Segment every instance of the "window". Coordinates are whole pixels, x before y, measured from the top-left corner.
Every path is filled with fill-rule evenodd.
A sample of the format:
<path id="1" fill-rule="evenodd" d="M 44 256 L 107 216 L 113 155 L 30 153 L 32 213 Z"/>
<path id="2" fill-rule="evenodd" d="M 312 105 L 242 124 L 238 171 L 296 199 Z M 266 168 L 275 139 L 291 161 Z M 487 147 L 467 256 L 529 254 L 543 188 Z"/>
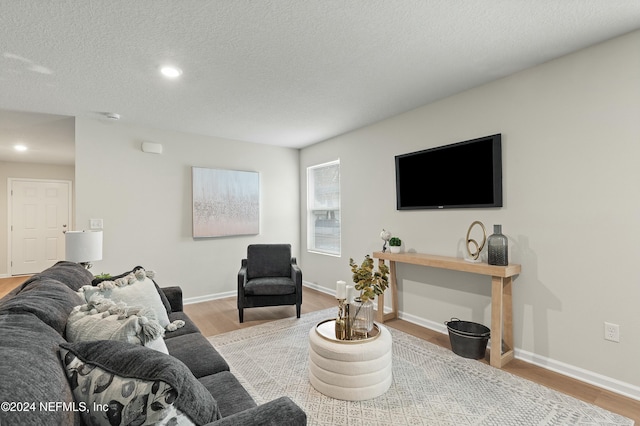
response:
<path id="1" fill-rule="evenodd" d="M 340 161 L 335 161 L 309 167 L 307 169 L 307 227 L 308 231 L 307 242 L 308 251 L 340 256 L 341 252 L 340 200 Z"/>

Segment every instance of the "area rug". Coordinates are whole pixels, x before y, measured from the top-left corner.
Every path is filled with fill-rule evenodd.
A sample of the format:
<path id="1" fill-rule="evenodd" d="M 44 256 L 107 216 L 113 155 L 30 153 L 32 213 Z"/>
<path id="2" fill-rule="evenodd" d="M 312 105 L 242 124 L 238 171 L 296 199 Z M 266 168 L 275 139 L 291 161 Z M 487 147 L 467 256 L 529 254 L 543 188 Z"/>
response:
<path id="1" fill-rule="evenodd" d="M 307 413 L 309 425 L 453 425 L 494 425 L 498 426 L 547 425 L 634 425 L 631 420 L 477 361 L 460 357 L 451 351 L 389 327 L 393 341 L 393 382 L 388 392 L 377 398 L 365 401 L 342 401 L 325 396 L 315 390 L 308 381 L 308 333 L 317 323 L 334 315 L 334 308 L 303 315 L 300 319 L 293 318 L 279 320 L 211 337 L 207 340 L 227 359 L 232 371 L 259 405 L 282 396 L 288 396 Z"/>

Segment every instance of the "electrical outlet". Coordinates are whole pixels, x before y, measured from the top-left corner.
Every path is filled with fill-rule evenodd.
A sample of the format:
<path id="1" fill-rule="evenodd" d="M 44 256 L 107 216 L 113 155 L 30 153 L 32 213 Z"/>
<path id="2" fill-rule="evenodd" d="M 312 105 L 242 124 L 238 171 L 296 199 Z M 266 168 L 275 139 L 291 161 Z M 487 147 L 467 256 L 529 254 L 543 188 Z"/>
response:
<path id="1" fill-rule="evenodd" d="M 619 342 L 620 340 L 620 332 L 619 325 L 606 322 L 604 324 L 604 339 L 607 340 L 615 342 Z"/>
<path id="2" fill-rule="evenodd" d="M 103 229 L 103 219 L 90 219 L 90 229 Z"/>

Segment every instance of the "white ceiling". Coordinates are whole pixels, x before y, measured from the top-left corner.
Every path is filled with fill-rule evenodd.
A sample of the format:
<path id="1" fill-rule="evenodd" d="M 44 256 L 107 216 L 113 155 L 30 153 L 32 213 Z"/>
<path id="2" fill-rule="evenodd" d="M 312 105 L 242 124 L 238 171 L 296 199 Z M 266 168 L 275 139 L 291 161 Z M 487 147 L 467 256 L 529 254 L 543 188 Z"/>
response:
<path id="1" fill-rule="evenodd" d="M 625 0 L 264 0 L 120 0 L 98 1 L 76 0 L 0 0 L 0 110 L 0 145 L 20 120 L 8 110 L 83 117 L 103 117 L 104 112 L 118 112 L 123 122 L 287 147 L 304 147 L 640 28 L 640 0 Z M 159 75 L 158 66 L 168 63 L 179 66 L 184 72 L 181 78 L 170 82 Z M 49 121 L 68 137 L 67 122 L 58 117 Z M 33 125 L 41 131 L 44 117 L 38 116 Z M 2 161 L 7 151 L 0 149 Z"/>

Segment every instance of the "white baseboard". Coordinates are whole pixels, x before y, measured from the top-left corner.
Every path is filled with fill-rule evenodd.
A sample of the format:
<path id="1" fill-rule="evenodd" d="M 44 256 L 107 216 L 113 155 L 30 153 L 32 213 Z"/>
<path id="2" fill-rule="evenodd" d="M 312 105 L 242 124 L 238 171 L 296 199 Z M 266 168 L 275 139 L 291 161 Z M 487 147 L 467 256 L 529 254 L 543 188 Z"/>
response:
<path id="1" fill-rule="evenodd" d="M 515 348 L 514 352 L 515 358 L 581 381 L 636 400 L 640 400 L 640 387 L 587 370 L 542 356 L 530 352 Z M 443 324 L 428 320 L 412 315 L 404 313 L 401 310 L 398 317 L 404 320 L 444 334 L 448 334 L 447 327 Z"/>
<path id="2" fill-rule="evenodd" d="M 429 320 L 399 311 L 399 318 L 411 323 L 418 325 L 443 334 L 448 334 L 447 328 L 444 323 L 440 323 Z"/>
<path id="3" fill-rule="evenodd" d="M 335 290 L 332 290 L 314 283 L 306 281 L 303 280 L 303 286 L 306 287 L 316 290 L 329 295 L 335 296 Z"/>
<path id="4" fill-rule="evenodd" d="M 640 401 L 640 387 L 587 370 L 568 364 L 516 348 L 515 351 L 515 358 L 519 359 L 544 368 L 561 374 L 593 385 L 630 398 Z"/>
<path id="5" fill-rule="evenodd" d="M 185 305 L 204 302 L 208 301 L 221 299 L 229 297 L 233 297 L 237 295 L 237 291 L 228 291 L 230 292 L 219 293 L 193 297 L 183 299 L 183 304 Z"/>

